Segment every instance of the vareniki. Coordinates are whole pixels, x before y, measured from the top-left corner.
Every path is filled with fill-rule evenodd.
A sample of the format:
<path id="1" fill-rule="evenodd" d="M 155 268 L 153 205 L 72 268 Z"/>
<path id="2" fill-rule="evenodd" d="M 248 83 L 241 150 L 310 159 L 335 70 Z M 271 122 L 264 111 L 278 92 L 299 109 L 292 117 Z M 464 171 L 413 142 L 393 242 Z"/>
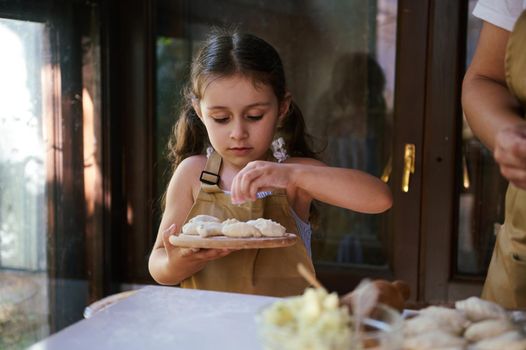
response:
<path id="1" fill-rule="evenodd" d="M 197 215 L 188 221 L 182 228 L 182 233 L 186 235 L 197 235 L 204 238 L 218 236 L 225 236 L 234 238 L 265 237 L 281 237 L 286 235 L 286 231 L 285 227 L 278 223 L 268 219 L 261 218 L 244 222 L 238 220 L 234 218 L 227 219 L 222 222 L 216 217 L 208 215 Z"/>
<path id="2" fill-rule="evenodd" d="M 277 237 L 285 235 L 286 229 L 282 225 L 271 220 L 259 218 L 260 219 L 247 221 L 247 223 L 253 226 L 259 230 L 263 236 L 272 237 Z"/>

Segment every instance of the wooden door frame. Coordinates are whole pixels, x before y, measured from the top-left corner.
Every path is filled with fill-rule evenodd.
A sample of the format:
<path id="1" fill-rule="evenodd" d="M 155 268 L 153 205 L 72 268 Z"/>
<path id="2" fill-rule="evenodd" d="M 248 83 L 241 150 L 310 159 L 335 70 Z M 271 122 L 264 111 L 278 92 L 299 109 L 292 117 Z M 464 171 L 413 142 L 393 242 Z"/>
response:
<path id="1" fill-rule="evenodd" d="M 154 167 L 155 79 L 155 0 L 111 0 L 107 10 L 108 35 L 106 44 L 107 52 L 106 60 L 110 83 L 109 95 L 112 101 L 109 107 L 111 128 L 108 136 L 111 140 L 111 183 L 118 185 L 112 187 L 111 238 L 111 290 L 117 291 L 123 283 L 132 284 L 155 283 L 148 272 L 148 258 L 157 233 L 153 231 L 153 216 L 154 186 L 153 173 Z"/>
<path id="2" fill-rule="evenodd" d="M 419 284 L 419 293 L 426 302 L 456 300 L 480 294 L 482 283 L 481 278 L 465 278 L 454 276 L 454 265 L 456 261 L 456 244 L 458 225 L 460 182 L 462 147 L 460 134 L 462 129 L 461 86 L 465 68 L 466 28 L 468 5 L 467 1 L 448 0 L 432 1 L 429 37 L 429 46 L 427 58 L 427 72 L 425 108 L 424 150 L 423 179 L 425 184 L 422 189 L 421 238 L 420 271 L 422 278 Z"/>
<path id="3" fill-rule="evenodd" d="M 394 199 L 394 204 L 392 209 L 393 221 L 393 260 L 392 264 L 395 278 L 407 281 L 412 292 L 411 300 L 421 299 L 418 287 L 419 276 L 420 222 L 421 195 L 422 191 L 423 137 L 425 108 L 426 58 L 428 41 L 427 32 L 429 25 L 429 18 L 430 0 L 400 0 L 398 10 L 396 79 L 393 138 L 393 170 L 391 182 L 391 188 Z M 415 172 L 410 177 L 409 192 L 403 192 L 401 187 L 403 173 L 405 144 L 412 144 L 416 145 L 415 166 Z"/>

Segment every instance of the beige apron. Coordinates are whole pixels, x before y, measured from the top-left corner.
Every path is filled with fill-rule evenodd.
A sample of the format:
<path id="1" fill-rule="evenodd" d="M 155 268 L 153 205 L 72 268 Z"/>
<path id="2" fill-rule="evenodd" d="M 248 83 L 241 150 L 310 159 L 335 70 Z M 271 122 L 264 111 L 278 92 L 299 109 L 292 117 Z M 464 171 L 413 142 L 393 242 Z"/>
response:
<path id="1" fill-rule="evenodd" d="M 499 232 L 482 294 L 483 298 L 497 302 L 507 308 L 526 308 L 526 191 L 517 188 L 510 184 L 506 193 L 505 212 L 505 221 Z M 517 21 L 509 40 L 506 55 L 506 77 L 509 89 L 522 103 L 524 110 L 526 110 L 526 11 L 524 11 Z"/>
<path id="2" fill-rule="evenodd" d="M 291 215 L 291 210 L 284 190 L 276 190 L 269 196 L 239 205 L 233 205 L 229 194 L 223 192 L 218 185 L 219 175 L 222 162 L 221 156 L 213 152 L 207 162 L 206 167 L 201 177 L 201 188 L 196 200 L 184 222 L 199 214 L 207 214 L 215 216 L 222 220 L 233 218 L 243 221 L 260 218 L 272 219 L 286 227 L 287 232 L 294 233 L 300 238 L 295 245 L 284 248 L 247 249 L 236 251 L 224 257 L 208 262 L 205 268 L 182 282 L 181 287 L 188 288 L 276 296 L 288 296 L 301 294 L 308 285 L 302 277 L 297 273 L 297 265 L 300 261 L 314 274 L 312 262 L 298 233 L 295 220 Z"/>

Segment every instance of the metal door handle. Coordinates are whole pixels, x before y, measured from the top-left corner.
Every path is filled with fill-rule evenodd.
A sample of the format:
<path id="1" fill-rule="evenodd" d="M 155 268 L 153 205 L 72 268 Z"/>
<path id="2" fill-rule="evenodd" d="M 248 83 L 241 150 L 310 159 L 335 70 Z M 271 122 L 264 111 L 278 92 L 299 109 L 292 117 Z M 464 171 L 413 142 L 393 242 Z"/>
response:
<path id="1" fill-rule="evenodd" d="M 470 180 L 469 175 L 466 158 L 465 154 L 464 153 L 462 157 L 463 173 L 463 185 L 464 189 L 469 189 L 470 187 Z"/>
<path id="2" fill-rule="evenodd" d="M 408 192 L 409 190 L 410 175 L 415 173 L 415 162 L 416 148 L 414 144 L 405 144 L 404 157 L 404 167 L 402 181 L 402 192 Z"/>
<path id="3" fill-rule="evenodd" d="M 383 171 L 381 177 L 381 179 L 384 183 L 388 183 L 392 170 L 392 156 L 390 155 L 387 163 Z"/>

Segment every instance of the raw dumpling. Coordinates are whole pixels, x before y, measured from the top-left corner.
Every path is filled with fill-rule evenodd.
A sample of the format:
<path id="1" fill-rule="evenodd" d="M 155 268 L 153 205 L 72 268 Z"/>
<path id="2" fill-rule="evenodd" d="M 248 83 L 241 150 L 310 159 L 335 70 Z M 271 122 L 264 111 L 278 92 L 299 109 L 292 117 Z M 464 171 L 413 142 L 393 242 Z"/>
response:
<path id="1" fill-rule="evenodd" d="M 470 349 L 475 350 L 494 350 L 498 349 L 507 350 L 513 349 L 522 350 L 526 349 L 525 339 L 521 335 L 518 331 L 511 331 L 494 338 L 489 338 L 478 342 L 473 345 Z"/>
<path id="2" fill-rule="evenodd" d="M 224 225 L 227 225 L 235 223 L 237 223 L 242 222 L 234 218 L 230 218 L 225 220 L 221 223 Z"/>
<path id="3" fill-rule="evenodd" d="M 278 223 L 268 219 L 258 218 L 260 219 L 247 221 L 247 223 L 254 226 L 260 231 L 263 236 L 271 237 L 275 237 L 284 236 L 286 231 L 285 227 Z"/>
<path id="4" fill-rule="evenodd" d="M 514 329 L 514 327 L 512 323 L 504 319 L 490 319 L 475 323 L 469 326 L 464 333 L 464 337 L 471 342 L 475 342 L 480 341 L 484 339 L 496 337 Z"/>
<path id="5" fill-rule="evenodd" d="M 425 317 L 429 317 L 437 320 L 440 325 L 440 329 L 444 330 L 457 335 L 461 334 L 465 328 L 469 325 L 469 322 L 462 313 L 454 309 L 447 308 L 445 307 L 431 306 L 424 309 L 420 310 L 419 315 Z"/>
<path id="6" fill-rule="evenodd" d="M 189 223 L 194 223 L 213 222 L 219 223 L 221 222 L 217 217 L 209 215 L 201 214 L 194 217 L 189 220 Z"/>
<path id="7" fill-rule="evenodd" d="M 456 310 L 462 310 L 470 320 L 476 322 L 487 319 L 507 318 L 507 314 L 505 310 L 499 305 L 495 303 L 489 301 L 483 300 L 477 297 L 471 297 L 465 300 L 455 302 Z"/>
<path id="8" fill-rule="evenodd" d="M 438 330 L 453 335 L 457 335 L 462 332 L 455 326 L 441 320 L 440 319 L 427 316 L 417 316 L 406 321 L 404 327 L 404 334 L 409 337 L 427 333 Z"/>
<path id="9" fill-rule="evenodd" d="M 235 223 L 223 225 L 222 232 L 225 236 L 237 238 L 250 237 L 261 237 L 262 235 L 260 231 L 255 227 L 251 225 L 244 222 L 237 222 Z"/>
<path id="10" fill-rule="evenodd" d="M 203 223 L 200 223 L 197 227 L 197 232 L 200 237 L 206 237 L 219 236 L 223 235 L 222 231 L 223 225 L 222 223 L 214 222 L 207 222 Z"/>
<path id="11" fill-rule="evenodd" d="M 413 337 L 406 338 L 404 341 L 404 350 L 424 350 L 433 349 L 433 350 L 445 348 L 450 349 L 463 349 L 467 345 L 467 341 L 462 338 L 440 330 L 436 330 L 434 331 L 428 332 L 417 335 Z"/>
<path id="12" fill-rule="evenodd" d="M 433 330 L 438 329 L 439 324 L 437 320 L 428 317 L 418 316 L 405 321 L 404 324 L 404 334 L 407 336 L 413 336 Z"/>
<path id="13" fill-rule="evenodd" d="M 197 228 L 200 224 L 199 222 L 189 222 L 182 226 L 182 234 L 189 235 L 198 235 Z"/>

